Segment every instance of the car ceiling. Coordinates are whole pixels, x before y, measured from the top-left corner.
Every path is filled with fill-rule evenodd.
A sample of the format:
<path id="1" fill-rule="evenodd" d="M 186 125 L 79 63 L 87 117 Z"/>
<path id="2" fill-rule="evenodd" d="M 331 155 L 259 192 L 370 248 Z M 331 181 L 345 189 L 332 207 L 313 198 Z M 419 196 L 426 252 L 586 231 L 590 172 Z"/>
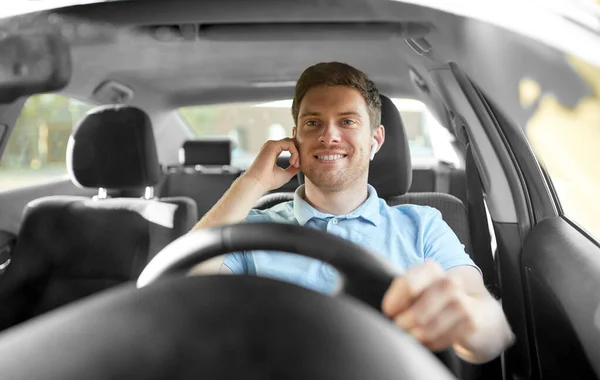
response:
<path id="1" fill-rule="evenodd" d="M 408 77 L 408 66 L 403 57 L 411 51 L 402 37 L 391 38 L 381 43 L 378 36 L 373 34 L 358 40 L 350 36 L 325 34 L 311 37 L 300 35 L 292 41 L 277 41 L 277 35 L 268 31 L 243 42 L 238 36 L 220 41 L 213 39 L 165 42 L 159 41 L 149 26 L 159 25 L 240 23 L 257 22 L 286 22 L 401 21 L 404 8 L 397 3 L 376 1 L 270 1 L 252 2 L 228 1 L 172 2 L 166 7 L 163 1 L 135 1 L 127 3 L 108 3 L 79 7 L 65 8 L 46 23 L 47 14 L 18 17 L 21 26 L 60 25 L 64 35 L 72 36 L 74 74 L 66 92 L 87 98 L 101 81 L 111 79 L 125 84 L 136 90 L 156 93 L 167 103 L 175 105 L 275 97 L 293 95 L 293 86 L 254 87 L 253 82 L 293 82 L 305 68 L 317 62 L 335 60 L 349 63 L 366 71 L 378 85 L 388 93 L 412 95 L 414 91 Z"/>
<path id="2" fill-rule="evenodd" d="M 152 96 L 155 107 L 171 108 L 184 105 L 240 101 L 255 101 L 291 97 L 294 85 L 255 87 L 254 82 L 293 82 L 306 67 L 320 61 L 343 61 L 364 70 L 386 95 L 421 98 L 411 80 L 408 67 L 416 68 L 424 77 L 441 62 L 456 61 L 490 94 L 521 124 L 530 114 L 518 102 L 518 80 L 528 76 L 570 95 L 566 103 L 574 104 L 589 89 L 569 68 L 562 53 L 524 37 L 497 27 L 428 8 L 388 0 L 238 0 L 176 1 L 136 0 L 83 5 L 5 19 L 0 24 L 1 29 L 57 29 L 72 42 L 73 77 L 65 92 L 88 100 L 95 88 L 105 80 L 114 80 L 132 88 L 137 96 Z M 185 41 L 159 41 L 153 28 L 159 26 L 200 26 L 204 27 L 232 26 Z M 344 29 L 344 22 L 412 23 L 431 30 L 394 33 L 384 26 L 378 29 L 372 26 L 366 31 L 353 24 Z M 439 59 L 426 58 L 415 53 L 404 40 L 406 36 L 419 37 L 420 33 L 426 35 Z M 263 24 L 260 30 L 242 27 L 252 23 Z M 296 23 L 295 29 L 281 29 L 281 24 Z M 327 23 L 320 30 L 314 23 Z M 336 31 L 334 25 L 343 25 Z"/>

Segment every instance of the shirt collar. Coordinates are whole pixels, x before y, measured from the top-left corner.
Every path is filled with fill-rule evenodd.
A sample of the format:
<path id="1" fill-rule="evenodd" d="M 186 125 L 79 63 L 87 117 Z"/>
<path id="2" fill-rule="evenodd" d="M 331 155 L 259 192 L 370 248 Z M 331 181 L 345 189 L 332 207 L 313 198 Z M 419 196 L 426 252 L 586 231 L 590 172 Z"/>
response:
<path id="1" fill-rule="evenodd" d="M 336 215 L 323 213 L 314 208 L 304 200 L 304 185 L 300 185 L 296 190 L 294 194 L 293 207 L 294 216 L 300 225 L 305 225 L 311 218 L 324 219 L 334 217 L 342 219 L 351 219 L 360 217 L 368 221 L 377 226 L 380 220 L 381 216 L 379 208 L 379 198 L 375 188 L 368 184 L 368 197 L 366 201 L 353 211 L 344 215 Z"/>

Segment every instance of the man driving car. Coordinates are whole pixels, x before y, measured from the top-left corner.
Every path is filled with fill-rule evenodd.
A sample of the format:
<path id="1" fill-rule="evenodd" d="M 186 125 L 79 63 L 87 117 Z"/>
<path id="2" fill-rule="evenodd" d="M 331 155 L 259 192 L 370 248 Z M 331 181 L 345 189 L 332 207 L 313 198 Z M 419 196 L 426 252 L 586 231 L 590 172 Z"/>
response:
<path id="1" fill-rule="evenodd" d="M 385 141 L 385 128 L 381 124 L 381 102 L 379 93 L 373 82 L 359 70 L 342 62 L 318 63 L 306 69 L 297 81 L 292 109 L 295 125 L 292 138 L 266 142 L 252 165 L 230 188 L 210 211 L 199 221 L 193 230 L 240 222 L 270 222 L 293 223 L 326 231 L 354 242 L 382 256 L 405 273 L 393 281 L 382 302 L 382 311 L 431 350 L 441 350 L 452 347 L 459 356 L 468 362 L 483 363 L 496 357 L 511 343 L 513 335 L 500 305 L 486 290 L 481 274 L 454 233 L 443 220 L 439 211 L 431 207 L 411 205 L 389 206 L 368 183 L 369 163 Z M 337 283 L 337 273 L 324 262 L 293 254 L 254 251 L 227 254 L 218 264 L 222 273 L 253 274 L 274 277 L 326 293 L 333 292 Z M 296 190 L 293 201 L 281 203 L 266 210 L 253 210 L 253 206 L 262 195 L 286 183 L 301 170 L 306 182 Z M 291 154 L 288 169 L 283 169 L 276 165 L 276 159 L 285 150 Z"/>

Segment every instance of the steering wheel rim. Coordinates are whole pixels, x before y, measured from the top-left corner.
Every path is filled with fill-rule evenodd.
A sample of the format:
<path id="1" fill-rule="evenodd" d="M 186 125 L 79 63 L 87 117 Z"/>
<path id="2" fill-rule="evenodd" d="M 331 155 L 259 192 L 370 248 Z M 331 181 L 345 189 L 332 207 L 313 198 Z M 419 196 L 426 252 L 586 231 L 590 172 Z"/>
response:
<path id="1" fill-rule="evenodd" d="M 138 278 L 137 287 L 142 288 L 171 275 L 184 273 L 196 265 L 212 258 L 232 252 L 259 250 L 278 251 L 293 253 L 319 260 L 329 264 L 339 272 L 341 283 L 340 291 L 356 298 L 379 310 L 384 295 L 394 278 L 400 274 L 395 268 L 368 250 L 354 243 L 323 231 L 297 225 L 277 223 L 248 223 L 246 224 L 232 224 L 191 232 L 181 237 L 165 247 L 148 263 Z"/>

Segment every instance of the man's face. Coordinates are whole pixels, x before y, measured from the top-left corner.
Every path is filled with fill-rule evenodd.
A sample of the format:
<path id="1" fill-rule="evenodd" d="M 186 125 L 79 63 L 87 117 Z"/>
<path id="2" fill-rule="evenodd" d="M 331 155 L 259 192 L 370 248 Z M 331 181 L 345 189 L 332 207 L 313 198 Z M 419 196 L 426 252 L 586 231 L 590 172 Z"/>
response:
<path id="1" fill-rule="evenodd" d="M 300 156 L 300 166 L 307 179 L 320 189 L 328 191 L 337 191 L 347 188 L 359 180 L 367 177 L 371 151 L 372 137 L 376 138 L 380 147 L 383 142 L 383 127 L 380 126 L 373 130 L 370 125 L 370 120 L 366 102 L 358 90 L 346 86 L 312 87 L 305 95 L 301 102 L 297 122 L 294 133 Z"/>

